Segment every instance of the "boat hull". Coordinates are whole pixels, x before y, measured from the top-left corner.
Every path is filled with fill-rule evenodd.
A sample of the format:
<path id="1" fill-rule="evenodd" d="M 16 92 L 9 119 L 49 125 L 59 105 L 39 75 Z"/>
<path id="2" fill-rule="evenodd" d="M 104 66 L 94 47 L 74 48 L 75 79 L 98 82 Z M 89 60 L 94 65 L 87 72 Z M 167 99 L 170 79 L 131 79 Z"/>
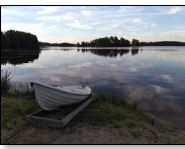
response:
<path id="1" fill-rule="evenodd" d="M 56 109 L 62 106 L 65 106 L 73 104 L 80 102 L 81 102 L 86 99 L 90 96 L 92 95 L 90 94 L 85 95 L 83 94 L 74 94 L 62 91 L 63 90 L 54 87 L 37 83 L 32 83 L 32 85 L 35 91 L 35 95 L 38 103 L 41 108 L 48 111 Z"/>

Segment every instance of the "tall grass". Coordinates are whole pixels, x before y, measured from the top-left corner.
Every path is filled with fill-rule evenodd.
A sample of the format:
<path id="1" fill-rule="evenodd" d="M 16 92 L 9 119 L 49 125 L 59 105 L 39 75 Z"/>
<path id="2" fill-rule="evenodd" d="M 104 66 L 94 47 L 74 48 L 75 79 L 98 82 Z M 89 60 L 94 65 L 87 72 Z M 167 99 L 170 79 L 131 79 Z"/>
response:
<path id="1" fill-rule="evenodd" d="M 23 97 L 29 99 L 34 99 L 34 92 L 33 90 L 28 83 L 13 83 L 11 80 L 11 73 L 8 71 L 1 70 L 1 93 L 2 95 L 6 95 L 18 97 Z"/>
<path id="2" fill-rule="evenodd" d="M 31 87 L 30 84 L 27 83 L 23 83 L 20 82 L 12 84 L 12 86 L 10 92 L 13 96 L 26 98 L 27 99 L 33 99 L 35 98 L 34 91 Z"/>
<path id="3" fill-rule="evenodd" d="M 10 83 L 11 77 L 11 73 L 10 72 L 1 70 L 1 94 L 3 94 L 3 95 L 8 93 L 11 87 L 11 81 Z"/>
<path id="4" fill-rule="evenodd" d="M 96 100 L 93 102 L 88 106 L 90 108 L 85 109 L 78 117 L 80 121 L 81 122 L 90 123 L 96 125 L 101 125 L 112 124 L 116 126 L 117 124 L 120 125 L 124 124 L 130 127 L 137 125 L 137 122 L 146 122 L 152 124 L 154 123 L 154 121 L 152 117 L 146 114 L 138 107 L 138 103 L 136 101 L 132 102 L 129 102 L 122 97 L 111 95 L 99 94 L 101 95 L 97 95 Z"/>

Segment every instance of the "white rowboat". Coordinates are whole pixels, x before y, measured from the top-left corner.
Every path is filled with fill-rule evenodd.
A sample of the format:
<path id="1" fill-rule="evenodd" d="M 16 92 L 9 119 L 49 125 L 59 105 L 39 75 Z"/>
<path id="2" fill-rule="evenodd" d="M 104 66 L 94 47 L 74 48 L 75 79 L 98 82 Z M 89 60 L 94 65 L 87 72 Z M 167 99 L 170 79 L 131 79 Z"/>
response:
<path id="1" fill-rule="evenodd" d="M 76 86 L 72 86 L 54 87 L 46 84 L 35 82 L 31 82 L 31 86 L 33 87 L 35 91 L 35 95 L 38 103 L 41 108 L 48 111 L 56 109 L 62 106 L 64 106 L 74 104 L 82 101 L 86 99 L 91 96 L 92 93 L 90 88 L 87 86 L 80 85 Z"/>

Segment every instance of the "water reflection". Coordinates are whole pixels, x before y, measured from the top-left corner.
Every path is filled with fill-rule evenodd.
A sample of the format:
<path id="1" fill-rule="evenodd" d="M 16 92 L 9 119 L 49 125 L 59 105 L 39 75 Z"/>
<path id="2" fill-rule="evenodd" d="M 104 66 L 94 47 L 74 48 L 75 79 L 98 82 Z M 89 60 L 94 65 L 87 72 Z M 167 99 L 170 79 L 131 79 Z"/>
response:
<path id="1" fill-rule="evenodd" d="M 1 65 L 1 69 L 8 69 L 12 74 L 12 81 L 17 82 L 23 82 L 38 81 L 57 86 L 82 84 L 90 86 L 96 93 L 114 94 L 122 96 L 129 101 L 136 100 L 139 104 L 140 108 L 157 116 L 164 119 L 175 123 L 176 124 L 180 124 L 185 126 L 185 119 L 184 115 L 185 111 L 185 54 L 185 47 L 172 47 L 160 47 L 153 48 L 147 47 L 141 48 L 144 50 L 138 49 L 106 48 L 72 48 L 50 47 L 44 49 L 39 55 L 39 52 L 34 54 L 30 53 L 25 54 L 21 53 L 21 54 L 16 53 L 6 54 L 2 53 L 1 60 L 1 64 L 10 63 L 6 65 Z M 22 65 L 15 65 L 20 64 Z"/>
<path id="2" fill-rule="evenodd" d="M 107 49 L 100 48 L 102 49 L 96 48 L 91 48 L 93 49 L 89 48 L 83 48 L 79 49 L 78 47 L 77 51 L 79 52 L 80 50 L 82 53 L 89 52 L 93 54 L 101 56 L 108 57 L 116 58 L 117 56 L 121 56 L 120 57 L 124 55 L 129 53 L 131 51 L 128 49 L 112 49 L 114 48 L 110 49 L 106 48 Z M 139 50 L 138 48 L 137 55 Z"/>
<path id="3" fill-rule="evenodd" d="M 132 56 L 137 55 L 139 51 L 139 49 L 137 48 L 132 48 L 131 52 L 132 54 Z"/>
<path id="4" fill-rule="evenodd" d="M 3 65 L 9 63 L 9 64 L 16 65 L 26 63 L 32 62 L 37 59 L 39 58 L 40 51 L 37 50 L 36 52 L 36 50 L 27 52 L 23 51 L 16 51 L 11 50 L 7 51 L 1 51 L 1 64 Z"/>

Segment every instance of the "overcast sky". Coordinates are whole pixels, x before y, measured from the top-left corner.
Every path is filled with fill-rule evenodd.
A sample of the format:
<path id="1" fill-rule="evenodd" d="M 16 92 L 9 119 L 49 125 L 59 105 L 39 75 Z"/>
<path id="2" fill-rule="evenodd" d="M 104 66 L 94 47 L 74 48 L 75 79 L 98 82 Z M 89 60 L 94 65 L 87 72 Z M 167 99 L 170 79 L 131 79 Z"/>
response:
<path id="1" fill-rule="evenodd" d="M 11 29 L 33 33 L 33 34 L 37 35 L 39 41 L 52 42 L 72 42 L 89 41 L 96 38 L 108 36 L 116 36 L 121 37 L 121 36 L 130 40 L 133 38 L 137 38 L 141 41 L 153 41 L 166 40 L 185 41 L 185 6 L 172 6 L 168 7 L 166 6 L 130 6 L 124 7 L 126 6 L 56 6 L 7 6 L 1 8 L 1 30 L 4 31 Z"/>

